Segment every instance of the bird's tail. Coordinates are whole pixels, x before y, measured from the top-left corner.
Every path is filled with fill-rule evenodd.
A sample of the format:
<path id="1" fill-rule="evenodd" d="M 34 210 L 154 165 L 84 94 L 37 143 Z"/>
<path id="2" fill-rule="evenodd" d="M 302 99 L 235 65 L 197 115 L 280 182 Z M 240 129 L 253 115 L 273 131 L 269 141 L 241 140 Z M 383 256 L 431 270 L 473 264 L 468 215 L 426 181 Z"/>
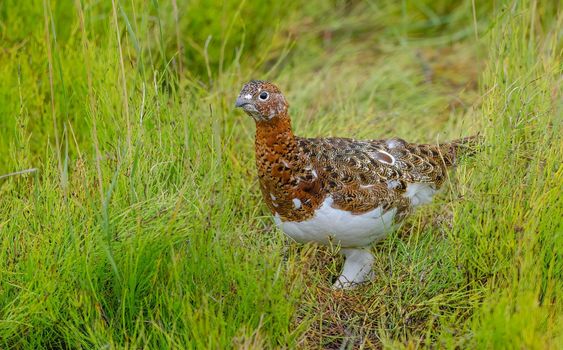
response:
<path id="1" fill-rule="evenodd" d="M 453 166 L 457 164 L 457 159 L 461 156 L 467 156 L 475 154 L 477 151 L 478 145 L 481 143 L 482 137 L 478 134 L 475 135 L 451 141 L 446 143 L 440 144 L 440 147 L 444 162 L 448 166 Z"/>

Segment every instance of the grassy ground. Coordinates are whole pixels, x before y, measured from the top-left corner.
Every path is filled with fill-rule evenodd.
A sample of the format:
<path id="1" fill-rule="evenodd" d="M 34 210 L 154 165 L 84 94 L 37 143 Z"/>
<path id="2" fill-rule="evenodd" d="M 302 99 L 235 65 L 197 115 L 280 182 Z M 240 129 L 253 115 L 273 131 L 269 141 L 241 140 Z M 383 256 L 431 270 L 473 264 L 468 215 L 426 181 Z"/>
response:
<path id="1" fill-rule="evenodd" d="M 498 1 L 490 4 L 474 1 L 296 1 L 288 3 L 265 1 L 217 2 L 195 1 L 29 1 L 3 0 L 0 9 L 0 348 L 380 348 L 446 347 L 475 348 L 560 348 L 563 344 L 563 159 L 561 79 L 561 8 L 551 1 Z M 350 292 L 331 291 L 330 283 L 342 264 L 334 249 L 294 245 L 274 228 L 257 190 L 253 160 L 253 121 L 232 107 L 243 81 L 260 77 L 277 82 L 287 94 L 298 135 L 336 135 L 369 138 L 400 136 L 411 141 L 432 142 L 481 132 L 485 140 L 479 153 L 452 172 L 450 186 L 435 203 L 419 211 L 396 233 L 376 246 L 376 281 Z"/>

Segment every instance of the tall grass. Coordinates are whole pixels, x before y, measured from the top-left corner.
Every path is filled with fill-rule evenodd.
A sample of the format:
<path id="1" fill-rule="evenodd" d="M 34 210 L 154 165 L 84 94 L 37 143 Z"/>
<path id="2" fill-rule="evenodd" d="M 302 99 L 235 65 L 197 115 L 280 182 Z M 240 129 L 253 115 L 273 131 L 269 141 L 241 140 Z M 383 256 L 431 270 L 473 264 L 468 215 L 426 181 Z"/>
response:
<path id="1" fill-rule="evenodd" d="M 366 347 L 559 348 L 563 342 L 563 284 L 562 155 L 560 7 L 553 1 L 510 1 L 487 4 L 471 1 L 309 1 L 279 2 L 147 1 L 0 1 L 0 348 L 345 348 Z M 344 294 L 330 290 L 330 277 L 338 272 L 341 262 L 332 249 L 291 244 L 274 228 L 260 200 L 255 180 L 252 121 L 231 108 L 241 84 L 254 77 L 275 80 L 287 94 L 298 135 L 336 135 L 370 138 L 398 136 L 414 141 L 431 142 L 482 132 L 484 142 L 479 152 L 452 173 L 449 187 L 434 204 L 417 212 L 400 230 L 374 248 L 377 262 L 375 282 Z"/>

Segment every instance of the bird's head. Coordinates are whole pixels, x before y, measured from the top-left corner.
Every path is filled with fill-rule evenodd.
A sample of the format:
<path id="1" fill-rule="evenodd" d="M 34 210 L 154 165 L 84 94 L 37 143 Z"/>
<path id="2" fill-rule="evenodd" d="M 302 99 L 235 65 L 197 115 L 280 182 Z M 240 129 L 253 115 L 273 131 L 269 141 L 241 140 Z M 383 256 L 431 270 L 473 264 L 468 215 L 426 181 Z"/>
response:
<path id="1" fill-rule="evenodd" d="M 266 81 L 252 80 L 244 85 L 238 97 L 237 96 L 235 107 L 241 108 L 256 121 L 268 121 L 278 116 L 287 114 L 288 104 L 278 87 Z"/>

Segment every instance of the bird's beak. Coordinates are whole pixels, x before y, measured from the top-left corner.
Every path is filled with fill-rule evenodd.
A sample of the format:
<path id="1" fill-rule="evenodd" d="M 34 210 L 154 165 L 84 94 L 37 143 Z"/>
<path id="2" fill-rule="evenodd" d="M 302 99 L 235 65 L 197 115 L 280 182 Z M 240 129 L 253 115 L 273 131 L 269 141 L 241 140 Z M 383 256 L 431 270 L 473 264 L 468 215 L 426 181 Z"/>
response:
<path id="1" fill-rule="evenodd" d="M 240 96 L 236 99 L 235 106 L 235 108 L 239 108 L 245 106 L 243 105 L 247 104 L 251 102 L 249 100 L 244 98 Z"/>

